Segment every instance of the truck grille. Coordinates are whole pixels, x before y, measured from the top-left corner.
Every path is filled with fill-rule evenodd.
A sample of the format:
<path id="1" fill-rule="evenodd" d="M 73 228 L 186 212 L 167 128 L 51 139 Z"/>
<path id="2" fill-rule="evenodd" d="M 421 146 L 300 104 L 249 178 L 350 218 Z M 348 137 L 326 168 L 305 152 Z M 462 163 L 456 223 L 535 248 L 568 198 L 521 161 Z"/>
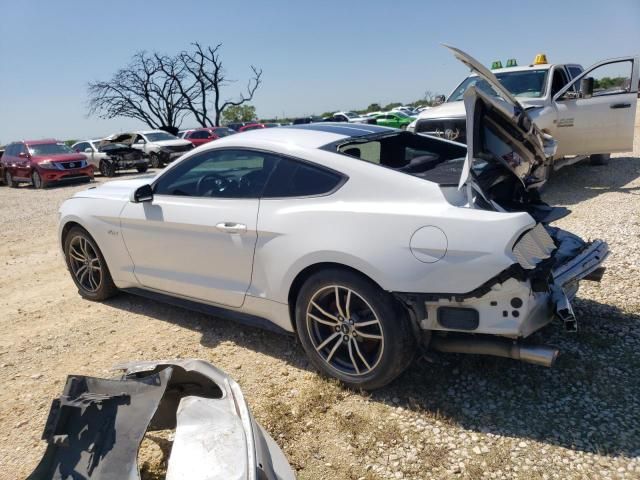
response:
<path id="1" fill-rule="evenodd" d="M 555 243 L 542 224 L 537 224 L 534 228 L 523 234 L 513 247 L 513 254 L 520 265 L 525 269 L 531 270 L 535 268 L 538 263 L 550 257 L 552 253 L 556 248 Z"/>
<path id="2" fill-rule="evenodd" d="M 462 143 L 466 143 L 466 118 L 460 119 L 428 119 L 418 120 L 416 124 L 415 131 L 417 133 L 421 133 Z"/>

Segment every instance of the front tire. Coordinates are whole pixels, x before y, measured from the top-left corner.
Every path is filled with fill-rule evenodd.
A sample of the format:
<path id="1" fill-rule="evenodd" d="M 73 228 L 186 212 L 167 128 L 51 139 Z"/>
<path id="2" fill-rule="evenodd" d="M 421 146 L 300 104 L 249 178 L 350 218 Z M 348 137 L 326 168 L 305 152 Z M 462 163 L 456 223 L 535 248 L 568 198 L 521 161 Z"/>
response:
<path id="1" fill-rule="evenodd" d="M 164 166 L 158 154 L 154 153 L 150 153 L 150 162 L 152 167 L 155 168 L 161 168 Z"/>
<path id="2" fill-rule="evenodd" d="M 74 282 L 78 288 L 78 292 L 83 298 L 94 301 L 101 301 L 109 298 L 117 293 L 117 288 L 113 281 L 105 260 L 99 248 L 87 231 L 80 227 L 73 227 L 64 238 L 63 247 L 67 266 Z"/>
<path id="3" fill-rule="evenodd" d="M 99 165 L 99 169 L 101 174 L 106 177 L 111 177 L 115 176 L 115 165 L 111 162 L 106 161 L 102 160 Z"/>
<path id="4" fill-rule="evenodd" d="M 37 170 L 34 170 L 32 174 L 32 184 L 35 189 L 42 189 L 46 187 L 46 185 L 41 176 Z"/>
<path id="5" fill-rule="evenodd" d="M 417 343 L 410 326 L 408 317 L 391 295 L 364 277 L 354 272 L 337 269 L 330 269 L 313 274 L 303 285 L 297 298 L 295 311 L 297 332 L 302 345 L 310 360 L 324 375 L 336 378 L 350 388 L 370 390 L 383 387 L 402 373 L 412 361 L 416 350 Z"/>
<path id="6" fill-rule="evenodd" d="M 609 161 L 610 157 L 610 154 L 595 154 L 590 156 L 589 160 L 589 164 L 594 166 L 607 165 Z"/>
<path id="7" fill-rule="evenodd" d="M 141 166 L 137 166 L 136 168 L 139 173 L 145 173 L 148 169 L 148 165 L 139 165 Z"/>
<path id="8" fill-rule="evenodd" d="M 13 188 L 17 188 L 18 184 L 13 180 L 13 176 L 11 174 L 8 169 L 6 170 L 5 171 L 5 176 L 4 180 L 8 187 Z"/>

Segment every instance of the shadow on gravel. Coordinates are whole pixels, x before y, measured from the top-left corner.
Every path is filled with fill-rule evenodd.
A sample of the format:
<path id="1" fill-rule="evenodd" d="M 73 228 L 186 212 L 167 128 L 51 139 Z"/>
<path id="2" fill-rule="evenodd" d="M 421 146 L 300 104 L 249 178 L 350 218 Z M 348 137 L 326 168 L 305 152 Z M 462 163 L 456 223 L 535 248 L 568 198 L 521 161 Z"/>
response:
<path id="1" fill-rule="evenodd" d="M 617 308 L 588 300 L 576 299 L 574 306 L 580 318 L 579 334 L 567 334 L 559 323 L 554 323 L 531 338 L 531 342 L 556 346 L 562 352 L 556 364 L 550 369 L 499 358 L 464 355 L 433 354 L 433 363 L 417 362 L 386 391 L 373 393 L 373 398 L 387 403 L 393 403 L 389 399 L 399 400 L 401 405 L 412 410 L 431 412 L 468 430 L 517 438 L 530 439 L 575 450 L 613 456 L 635 457 L 640 455 L 640 355 L 640 316 L 623 312 Z"/>
<path id="2" fill-rule="evenodd" d="M 591 166 L 586 161 L 562 169 L 554 174 L 548 183 L 542 196 L 544 201 L 550 204 L 573 205 L 607 192 L 617 192 L 640 195 L 640 186 L 627 187 L 629 183 L 640 177 L 640 157 L 615 157 L 610 159 L 609 164 L 601 166 Z"/>
<path id="3" fill-rule="evenodd" d="M 562 351 L 555 366 L 550 369 L 494 357 L 430 353 L 431 361 L 417 360 L 400 378 L 384 389 L 372 393 L 369 400 L 403 408 L 456 424 L 466 430 L 537 441 L 572 449 L 604 455 L 633 457 L 640 455 L 640 370 L 640 328 L 640 316 L 626 313 L 615 307 L 577 298 L 574 306 L 581 320 L 579 334 L 567 334 L 559 324 L 554 323 L 531 338 L 531 342 L 556 346 Z M 240 346 L 281 360 L 297 368 L 313 370 L 293 337 L 242 325 L 230 320 L 196 313 L 131 295 L 124 294 L 107 301 L 111 306 L 201 332 L 200 345 L 212 348 L 223 342 L 232 342 Z"/>

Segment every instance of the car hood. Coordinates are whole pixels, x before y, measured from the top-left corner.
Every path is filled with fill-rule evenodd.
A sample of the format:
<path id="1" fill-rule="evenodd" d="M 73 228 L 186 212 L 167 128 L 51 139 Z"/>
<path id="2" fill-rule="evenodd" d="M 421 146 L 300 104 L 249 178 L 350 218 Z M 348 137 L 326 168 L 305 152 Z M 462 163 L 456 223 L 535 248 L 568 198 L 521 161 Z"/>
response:
<path id="1" fill-rule="evenodd" d="M 177 140 L 168 140 L 158 141 L 148 142 L 155 145 L 164 146 L 181 146 L 192 145 L 190 144 L 192 143 L 187 140 L 179 139 L 175 139 Z"/>
<path id="2" fill-rule="evenodd" d="M 30 160 L 34 163 L 39 163 L 47 161 L 54 162 L 70 162 L 77 161 L 86 160 L 86 156 L 78 153 L 73 154 L 51 155 L 46 155 L 32 156 Z"/>
<path id="3" fill-rule="evenodd" d="M 76 193 L 72 198 L 97 198 L 110 199 L 129 200 L 131 193 L 141 186 L 152 182 L 155 175 L 145 175 L 134 179 L 110 181 L 103 184 L 97 187 L 92 187 L 86 190 Z"/>
<path id="4" fill-rule="evenodd" d="M 436 118 L 440 119 L 453 118 L 464 118 L 465 114 L 464 101 L 456 101 L 454 102 L 447 102 L 431 108 L 420 113 L 417 118 L 420 119 L 427 119 Z"/>

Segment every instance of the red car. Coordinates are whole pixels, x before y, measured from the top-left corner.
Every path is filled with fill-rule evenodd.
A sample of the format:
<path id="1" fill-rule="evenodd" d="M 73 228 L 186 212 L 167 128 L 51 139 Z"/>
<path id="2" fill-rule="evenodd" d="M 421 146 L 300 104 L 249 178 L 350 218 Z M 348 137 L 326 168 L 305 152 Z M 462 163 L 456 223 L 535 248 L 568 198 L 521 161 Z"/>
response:
<path id="1" fill-rule="evenodd" d="M 15 187 L 24 182 L 32 183 L 35 188 L 43 188 L 53 183 L 78 180 L 91 181 L 94 176 L 94 169 L 87 161 L 86 156 L 75 152 L 63 143 L 53 139 L 45 140 L 30 140 L 15 142 L 6 146 L 4 154 L 1 159 L 4 182 L 11 187 Z"/>
<path id="2" fill-rule="evenodd" d="M 249 131 L 252 130 L 268 128 L 266 124 L 259 123 L 255 123 L 253 124 L 249 124 L 244 126 L 239 129 L 239 132 Z"/>
<path id="3" fill-rule="evenodd" d="M 186 130 L 179 133 L 179 137 L 189 141 L 196 147 L 222 137 L 237 133 L 236 131 L 226 127 L 209 127 L 207 128 L 201 128 Z"/>

